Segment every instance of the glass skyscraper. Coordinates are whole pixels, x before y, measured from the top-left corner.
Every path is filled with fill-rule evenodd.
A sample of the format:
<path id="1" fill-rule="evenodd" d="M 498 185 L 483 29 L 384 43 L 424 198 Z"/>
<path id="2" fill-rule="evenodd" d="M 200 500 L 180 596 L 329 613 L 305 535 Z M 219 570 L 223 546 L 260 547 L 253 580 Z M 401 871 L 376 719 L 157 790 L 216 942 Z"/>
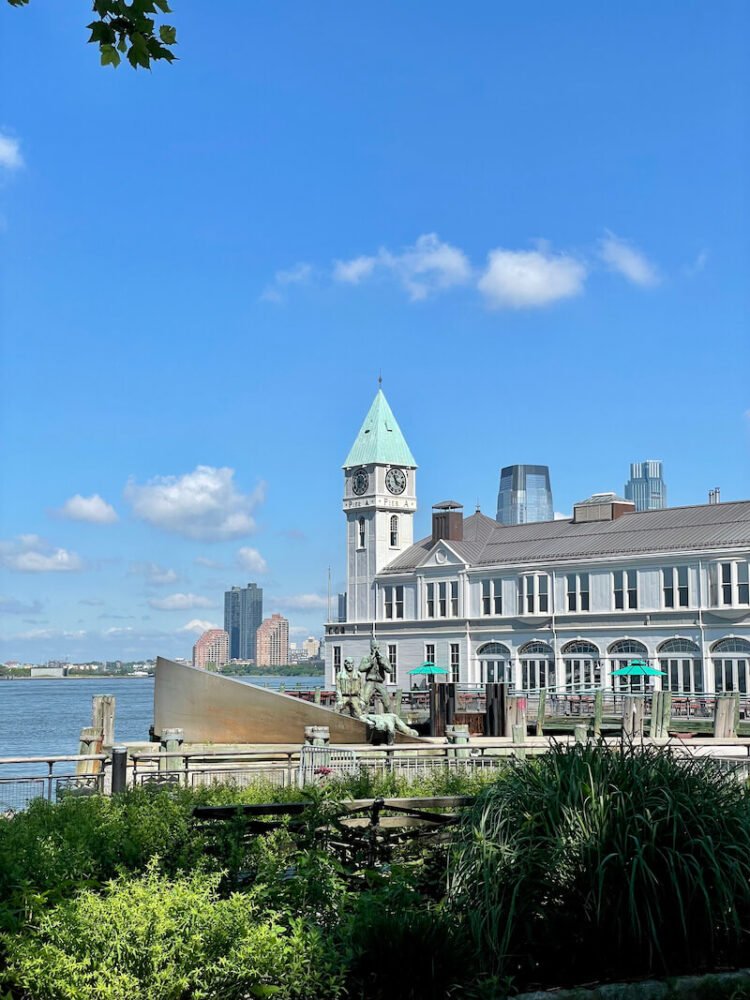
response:
<path id="1" fill-rule="evenodd" d="M 663 479 L 662 461 L 649 460 L 639 463 L 630 463 L 630 479 L 625 485 L 625 498 L 634 502 L 636 511 L 654 510 L 666 507 L 666 486 Z"/>
<path id="2" fill-rule="evenodd" d="M 504 524 L 519 524 L 553 520 L 554 516 L 549 470 L 547 466 L 535 465 L 513 465 L 502 469 L 499 488 L 496 520 Z"/>
<path id="3" fill-rule="evenodd" d="M 263 619 L 263 590 L 254 583 L 249 583 L 246 588 L 232 587 L 230 591 L 225 592 L 224 617 L 224 628 L 229 638 L 229 659 L 256 660 L 256 633 Z"/>

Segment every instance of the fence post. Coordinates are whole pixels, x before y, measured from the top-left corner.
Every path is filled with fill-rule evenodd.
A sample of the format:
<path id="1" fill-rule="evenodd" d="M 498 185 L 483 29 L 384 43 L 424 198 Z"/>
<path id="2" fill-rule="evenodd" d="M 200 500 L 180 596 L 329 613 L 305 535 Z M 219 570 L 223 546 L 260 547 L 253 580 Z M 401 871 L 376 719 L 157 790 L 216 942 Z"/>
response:
<path id="1" fill-rule="evenodd" d="M 115 695 L 95 695 L 92 699 L 92 726 L 99 729 L 103 736 L 103 745 L 111 747 L 114 743 L 115 721 Z"/>
<path id="2" fill-rule="evenodd" d="M 597 736 L 601 735 L 603 716 L 603 695 L 604 693 L 602 689 L 597 689 L 594 698 L 594 708 L 593 731 L 594 735 Z"/>
<path id="3" fill-rule="evenodd" d="M 578 744 L 586 744 L 587 740 L 587 726 L 584 724 L 576 724 L 574 727 L 574 742 Z"/>
<path id="4" fill-rule="evenodd" d="M 125 791 L 127 786 L 127 746 L 118 745 L 112 747 L 111 760 L 111 790 L 112 794 L 117 794 Z"/>

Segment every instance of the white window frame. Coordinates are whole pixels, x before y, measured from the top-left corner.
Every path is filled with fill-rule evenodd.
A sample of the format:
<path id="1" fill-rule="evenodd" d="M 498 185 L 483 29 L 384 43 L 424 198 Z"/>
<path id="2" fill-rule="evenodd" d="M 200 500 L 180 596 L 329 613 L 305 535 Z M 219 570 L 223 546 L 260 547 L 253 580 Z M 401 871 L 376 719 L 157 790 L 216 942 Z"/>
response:
<path id="1" fill-rule="evenodd" d="M 565 574 L 566 600 L 565 606 L 567 613 L 573 613 L 586 612 L 590 611 L 590 574 L 587 572 L 577 572 Z M 585 588 L 583 585 L 585 580 Z"/>
<path id="2" fill-rule="evenodd" d="M 460 606 L 460 589 L 458 580 L 438 580 L 425 583 L 425 618 L 459 618 Z"/>
<path id="3" fill-rule="evenodd" d="M 357 550 L 364 550 L 366 547 L 366 531 L 367 525 L 366 518 L 360 517 L 357 522 Z"/>
<path id="4" fill-rule="evenodd" d="M 709 590 L 711 607 L 745 607 L 750 606 L 750 564 L 746 559 L 716 561 L 709 568 L 710 584 Z M 725 600 L 728 593 L 729 601 Z"/>
<path id="5" fill-rule="evenodd" d="M 485 578 L 480 581 L 480 614 L 485 617 L 493 617 L 502 616 L 502 579 L 498 578 Z"/>
<path id="6" fill-rule="evenodd" d="M 394 548 L 396 549 L 400 547 L 399 542 L 400 531 L 399 528 L 399 520 L 398 515 L 394 514 L 390 516 L 389 525 L 389 538 L 390 548 Z"/>
<path id="7" fill-rule="evenodd" d="M 677 610 L 691 607 L 690 594 L 690 570 L 687 565 L 662 567 L 661 571 L 662 585 L 662 607 L 666 610 Z M 684 574 L 684 583 L 680 582 L 680 576 Z M 668 594 L 671 598 L 671 603 L 668 602 Z"/>
<path id="8" fill-rule="evenodd" d="M 453 683 L 459 683 L 460 679 L 460 643 L 455 643 L 451 642 L 449 646 L 449 658 L 450 678 Z"/>
<path id="9" fill-rule="evenodd" d="M 520 615 L 550 614 L 550 578 L 548 573 L 523 574 L 519 580 L 518 605 Z M 544 587 L 540 586 L 543 580 Z"/>
<path id="10" fill-rule="evenodd" d="M 399 619 L 403 620 L 404 616 L 404 585 L 397 584 L 383 586 L 383 620 L 390 620 Z"/>
<path id="11" fill-rule="evenodd" d="M 398 660 L 398 646 L 395 642 L 387 645 L 387 656 L 393 670 L 392 676 L 394 680 L 397 678 Z"/>
<path id="12" fill-rule="evenodd" d="M 638 610 L 639 598 L 638 575 L 637 569 L 630 569 L 614 570 L 612 577 L 613 610 L 627 611 L 632 610 Z M 617 593 L 622 593 L 622 607 L 617 606 Z M 622 586 L 618 588 L 618 577 Z M 635 585 L 631 586 L 633 580 Z"/>
<path id="13" fill-rule="evenodd" d="M 424 648 L 424 658 L 425 662 L 435 663 L 436 647 L 434 643 L 425 643 Z"/>

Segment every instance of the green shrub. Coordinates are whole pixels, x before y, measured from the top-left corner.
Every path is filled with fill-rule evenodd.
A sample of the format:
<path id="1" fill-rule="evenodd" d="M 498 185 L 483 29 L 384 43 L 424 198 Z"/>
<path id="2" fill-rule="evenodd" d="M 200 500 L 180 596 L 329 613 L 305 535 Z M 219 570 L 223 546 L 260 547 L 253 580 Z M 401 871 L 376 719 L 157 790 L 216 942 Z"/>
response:
<path id="1" fill-rule="evenodd" d="M 190 810 L 182 800 L 166 792 L 135 790 L 121 796 L 67 797 L 55 806 L 40 800 L 31 803 L 27 810 L 0 824 L 0 928 L 12 928 L 21 919 L 33 919 L 40 906 L 68 897 L 79 887 L 104 883 L 121 870 L 142 871 L 154 855 L 162 856 L 164 868 L 171 872 L 194 867 L 203 856 L 203 839 L 194 831 Z"/>
<path id="2" fill-rule="evenodd" d="M 347 989 L 349 996 L 366 1000 L 437 1000 L 460 995 L 477 965 L 462 921 L 439 905 L 432 905 L 417 893 L 401 871 L 393 880 L 385 879 L 354 898 L 352 907 L 340 930 L 340 947 L 347 963 Z"/>
<path id="3" fill-rule="evenodd" d="M 279 1000 L 333 998 L 340 994 L 342 978 L 340 964 L 327 947 L 320 931 L 292 917 L 284 926 L 271 914 L 260 914 L 247 897 L 235 893 L 227 899 L 217 899 L 218 873 L 201 873 L 169 880 L 152 865 L 143 876 L 113 880 L 102 895 L 87 890 L 43 913 L 36 930 L 17 935 L 4 935 L 7 954 L 6 984 L 37 1000 L 220 1000 L 273 996 Z"/>
<path id="4" fill-rule="evenodd" d="M 664 749 L 609 748 L 600 745 L 561 748 L 518 765 L 499 782 L 482 792 L 459 828 L 450 879 L 451 903 L 466 919 L 488 973 L 513 978 L 518 986 L 684 972 L 746 961 L 749 956 L 746 932 L 750 910 L 750 800 L 745 788 L 704 761 L 680 761 Z"/>

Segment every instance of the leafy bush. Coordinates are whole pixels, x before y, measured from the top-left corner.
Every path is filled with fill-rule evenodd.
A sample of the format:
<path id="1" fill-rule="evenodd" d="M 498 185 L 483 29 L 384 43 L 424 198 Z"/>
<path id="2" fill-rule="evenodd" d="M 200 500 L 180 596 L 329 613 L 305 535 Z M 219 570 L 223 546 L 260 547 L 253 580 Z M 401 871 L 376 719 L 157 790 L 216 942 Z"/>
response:
<path id="1" fill-rule="evenodd" d="M 192 827 L 189 808 L 179 799 L 166 792 L 135 790 L 125 795 L 110 797 L 94 796 L 85 798 L 67 797 L 55 806 L 41 800 L 33 801 L 24 812 L 0 824 L 0 928 L 12 928 L 22 919 L 32 919 L 40 907 L 67 897 L 80 887 L 104 883 L 121 870 L 142 871 L 154 855 L 162 856 L 165 870 L 173 872 L 194 867 L 203 855 L 203 840 Z"/>
<path id="2" fill-rule="evenodd" d="M 342 974 L 340 964 L 325 943 L 319 930 L 292 917 L 284 927 L 273 914 L 260 914 L 247 897 L 235 893 L 227 899 L 217 899 L 218 874 L 202 872 L 169 881 L 152 865 L 142 877 L 112 880 L 102 895 L 85 890 L 72 900 L 58 904 L 42 915 L 37 929 L 22 935 L 5 935 L 7 958 L 5 982 L 37 1000 L 222 1000 L 274 996 L 279 1000 L 333 998 L 341 994 Z"/>
<path id="3" fill-rule="evenodd" d="M 685 761 L 662 749 L 610 748 L 601 746 L 554 747 L 551 753 L 518 765 L 498 783 L 485 789 L 460 824 L 449 885 L 453 905 L 464 915 L 487 971 L 524 985 L 683 972 L 746 961 L 749 949 L 745 932 L 750 916 L 750 799 L 745 788 L 704 760 Z"/>
<path id="4" fill-rule="evenodd" d="M 370 1000 L 438 1000 L 462 994 L 463 987 L 472 977 L 472 971 L 476 965 L 469 940 L 462 923 L 440 905 L 429 904 L 415 889 L 404 869 L 384 873 L 370 872 L 364 873 L 370 888 L 355 897 L 351 909 L 340 930 L 340 948 L 347 964 L 347 989 L 350 996 Z"/>

